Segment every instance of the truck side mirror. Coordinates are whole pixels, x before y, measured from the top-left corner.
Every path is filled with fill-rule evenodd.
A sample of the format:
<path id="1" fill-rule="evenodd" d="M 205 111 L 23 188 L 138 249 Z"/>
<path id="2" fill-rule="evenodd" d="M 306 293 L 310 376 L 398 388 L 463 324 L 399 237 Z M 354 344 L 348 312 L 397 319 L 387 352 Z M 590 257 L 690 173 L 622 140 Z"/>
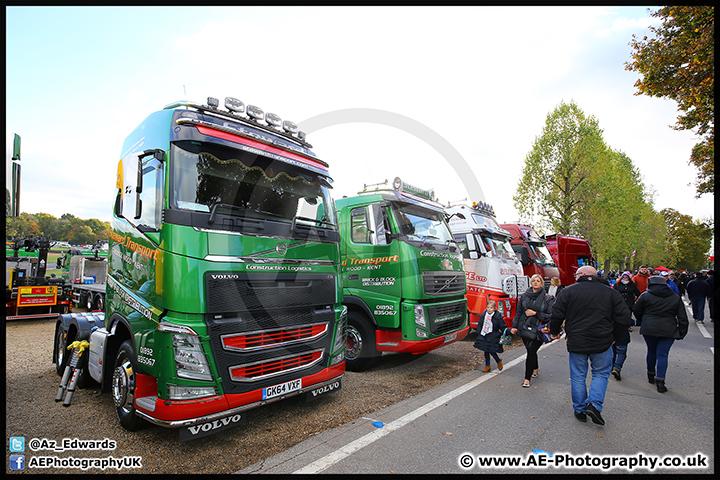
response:
<path id="1" fill-rule="evenodd" d="M 477 260 L 479 257 L 478 248 L 474 236 L 471 232 L 465 235 L 467 247 L 469 254 L 470 259 Z"/>

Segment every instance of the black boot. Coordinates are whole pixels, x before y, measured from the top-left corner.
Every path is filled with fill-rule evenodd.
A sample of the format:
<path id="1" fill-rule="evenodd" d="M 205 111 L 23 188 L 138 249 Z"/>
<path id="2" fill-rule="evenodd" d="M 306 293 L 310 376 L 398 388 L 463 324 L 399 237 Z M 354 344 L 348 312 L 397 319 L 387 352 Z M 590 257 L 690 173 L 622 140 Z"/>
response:
<path id="1" fill-rule="evenodd" d="M 655 383 L 655 375 L 654 373 L 650 373 L 648 372 L 647 374 L 648 382 L 651 384 Z"/>
<path id="2" fill-rule="evenodd" d="M 659 393 L 664 393 L 668 391 L 668 390 L 665 385 L 664 379 L 659 379 L 655 378 L 655 384 Z"/>

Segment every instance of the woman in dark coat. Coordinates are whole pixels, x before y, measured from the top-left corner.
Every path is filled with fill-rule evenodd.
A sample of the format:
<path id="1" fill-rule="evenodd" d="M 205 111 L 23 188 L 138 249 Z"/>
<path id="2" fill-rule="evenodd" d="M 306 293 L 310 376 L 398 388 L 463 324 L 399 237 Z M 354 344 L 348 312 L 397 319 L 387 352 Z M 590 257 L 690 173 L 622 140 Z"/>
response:
<path id="1" fill-rule="evenodd" d="M 549 295 L 545 293 L 543 277 L 535 273 L 531 278 L 531 287 L 524 292 L 518 301 L 515 316 L 512 323 L 511 333 L 514 334 L 519 331 L 530 317 L 537 317 L 538 325 L 548 323 L 553 304 L 553 298 Z M 525 379 L 522 386 L 526 388 L 530 387 L 532 378 L 538 377 L 538 370 L 539 366 L 537 353 L 539 348 L 543 345 L 543 341 L 537 335 L 537 339 L 532 340 L 523 339 L 527 352 L 526 362 Z"/>
<path id="2" fill-rule="evenodd" d="M 630 312 L 632 312 L 636 300 L 641 294 L 637 286 L 632 280 L 632 276 L 629 271 L 625 271 L 621 275 L 620 279 L 612 287 L 620 292 L 627 305 Z M 631 338 L 629 333 L 632 329 L 631 326 L 621 339 L 617 340 L 613 345 L 613 365 L 611 373 L 617 381 L 621 380 L 621 370 L 627 355 L 627 346 L 630 342 Z"/>
<path id="3" fill-rule="evenodd" d="M 644 338 L 647 345 L 647 374 L 649 383 L 655 383 L 658 392 L 663 393 L 667 391 L 665 381 L 668 364 L 668 358 L 670 349 L 676 339 L 682 339 L 687 333 L 689 324 L 684 303 L 679 296 L 672 291 L 663 277 L 653 276 L 648 279 L 648 288 L 638 299 L 633 309 L 637 321 L 641 326 L 640 333 Z"/>
<path id="4" fill-rule="evenodd" d="M 485 360 L 485 367 L 482 372 L 488 372 L 491 370 L 490 359 L 491 354 L 497 364 L 498 370 L 502 370 L 503 366 L 502 361 L 497 354 L 504 351 L 503 347 L 500 343 L 500 338 L 506 326 L 501 314 L 497 310 L 496 301 L 490 300 L 487 302 L 485 315 L 482 318 L 482 323 L 478 323 L 477 338 L 474 344 L 474 347 L 484 352 Z"/>

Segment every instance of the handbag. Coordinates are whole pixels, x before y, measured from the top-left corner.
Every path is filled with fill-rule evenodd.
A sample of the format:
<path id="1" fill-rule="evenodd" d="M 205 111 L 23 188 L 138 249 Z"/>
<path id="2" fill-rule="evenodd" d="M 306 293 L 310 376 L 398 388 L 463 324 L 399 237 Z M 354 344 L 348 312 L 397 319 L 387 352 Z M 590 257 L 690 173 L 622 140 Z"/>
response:
<path id="1" fill-rule="evenodd" d="M 540 337 L 544 343 L 549 343 L 555 340 L 551 335 L 550 330 L 549 323 L 538 326 L 537 330 Z M 562 328 L 558 334 L 562 336 Z"/>
<path id="2" fill-rule="evenodd" d="M 501 345 L 511 345 L 512 343 L 512 337 L 509 329 L 505 328 L 502 335 L 501 335 L 499 343 Z"/>
<path id="3" fill-rule="evenodd" d="M 521 338 L 528 341 L 538 340 L 538 319 L 535 315 L 527 318 L 525 322 L 522 326 L 518 331 Z"/>

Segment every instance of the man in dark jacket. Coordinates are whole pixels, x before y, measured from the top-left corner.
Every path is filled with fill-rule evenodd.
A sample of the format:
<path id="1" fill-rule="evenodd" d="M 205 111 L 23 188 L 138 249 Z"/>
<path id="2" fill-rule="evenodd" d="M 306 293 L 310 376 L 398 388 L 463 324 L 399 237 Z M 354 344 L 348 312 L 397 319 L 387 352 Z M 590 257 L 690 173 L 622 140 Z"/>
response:
<path id="1" fill-rule="evenodd" d="M 595 268 L 588 266 L 582 266 L 575 272 L 576 283 L 565 288 L 558 297 L 553 307 L 549 323 L 550 331 L 554 338 L 558 338 L 561 326 L 564 320 L 567 337 L 571 383 L 571 393 L 575 415 L 578 420 L 586 422 L 588 414 L 594 423 L 601 425 L 606 424 L 601 414 L 612 365 L 612 344 L 626 333 L 631 324 L 630 312 L 622 296 L 618 291 L 603 284 L 597 276 Z M 588 367 L 588 361 L 592 368 L 592 376 L 589 392 L 586 383 Z"/>
<path id="2" fill-rule="evenodd" d="M 702 273 L 698 271 L 696 278 L 690 281 L 687 285 L 686 290 L 692 307 L 693 317 L 697 323 L 704 323 L 705 299 L 711 296 L 710 287 L 706 282 Z"/>

